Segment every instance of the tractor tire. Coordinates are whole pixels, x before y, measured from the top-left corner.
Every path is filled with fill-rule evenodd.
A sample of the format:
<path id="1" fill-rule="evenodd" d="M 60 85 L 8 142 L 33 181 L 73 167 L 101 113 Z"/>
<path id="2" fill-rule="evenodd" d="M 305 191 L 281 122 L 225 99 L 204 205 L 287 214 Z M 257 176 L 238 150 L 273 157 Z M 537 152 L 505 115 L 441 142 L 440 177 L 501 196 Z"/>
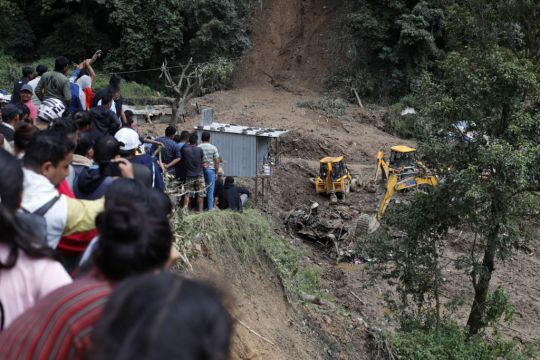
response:
<path id="1" fill-rule="evenodd" d="M 350 190 L 351 192 L 355 192 L 359 191 L 359 182 L 358 178 L 353 178 L 350 186 Z"/>

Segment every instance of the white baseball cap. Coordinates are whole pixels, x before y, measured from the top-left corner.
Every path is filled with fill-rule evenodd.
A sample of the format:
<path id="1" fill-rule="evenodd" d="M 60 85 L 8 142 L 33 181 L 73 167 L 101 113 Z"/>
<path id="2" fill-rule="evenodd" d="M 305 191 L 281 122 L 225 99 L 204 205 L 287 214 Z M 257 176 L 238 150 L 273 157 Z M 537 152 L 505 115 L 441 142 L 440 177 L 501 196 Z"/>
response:
<path id="1" fill-rule="evenodd" d="M 138 148 L 141 144 L 138 133 L 134 129 L 127 127 L 123 127 L 115 133 L 114 137 L 120 144 L 120 150 L 125 151 L 129 151 Z"/>

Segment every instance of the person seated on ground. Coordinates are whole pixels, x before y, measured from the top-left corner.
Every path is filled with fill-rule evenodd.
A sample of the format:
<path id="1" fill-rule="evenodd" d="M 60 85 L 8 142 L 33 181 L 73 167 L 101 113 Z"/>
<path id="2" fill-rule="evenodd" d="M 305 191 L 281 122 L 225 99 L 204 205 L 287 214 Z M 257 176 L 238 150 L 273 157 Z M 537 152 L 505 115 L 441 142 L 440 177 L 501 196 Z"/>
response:
<path id="1" fill-rule="evenodd" d="M 219 198 L 221 195 L 223 189 L 224 181 L 224 172 L 223 167 L 220 167 L 217 173 L 217 176 L 215 184 L 215 191 L 214 204 L 215 208 L 219 208 L 218 203 L 219 205 Z"/>
<path id="2" fill-rule="evenodd" d="M 116 178 L 122 175 L 119 168 L 120 160 L 120 145 L 116 139 L 108 134 L 99 138 L 94 144 L 94 149 L 93 154 L 94 165 L 89 166 L 82 169 L 79 175 L 74 183 L 73 190 L 75 197 L 79 199 L 94 200 L 103 197 L 107 189 Z M 125 174 L 125 177 L 133 177 L 133 174 Z M 130 163 L 126 159 L 121 161 Z"/>
<path id="3" fill-rule="evenodd" d="M 28 83 L 32 88 L 33 95 L 32 96 L 32 101 L 35 107 L 39 109 L 41 102 L 35 93 L 35 90 L 42 76 L 42 75 L 48 71 L 48 67 L 45 65 L 41 64 L 36 67 L 36 70 L 37 76 L 35 77 L 30 81 Z"/>
<path id="4" fill-rule="evenodd" d="M 20 117 L 21 111 L 16 105 L 12 104 L 7 104 L 2 107 L 1 111 L 2 115 L 2 121 L 0 124 L 0 132 L 4 137 L 5 141 L 12 143 L 14 139 L 15 129 L 20 121 Z"/>
<path id="5" fill-rule="evenodd" d="M 173 138 L 177 131 L 174 126 L 168 126 L 165 131 L 165 136 L 154 139 L 156 141 L 163 144 L 165 146 L 161 151 L 161 161 L 163 166 L 167 173 L 174 176 L 175 174 L 175 165 L 179 162 L 181 157 L 180 150 L 177 145 Z M 155 146 L 153 150 L 155 152 Z"/>
<path id="6" fill-rule="evenodd" d="M 0 226 L 2 233 L 0 240 L 0 332 L 9 325 L 18 316 L 30 307 L 38 300 L 57 288 L 71 283 L 71 278 L 59 263 L 53 260 L 53 251 L 37 239 L 30 228 L 18 218 L 17 213 L 20 205 L 23 189 L 23 172 L 19 161 L 4 150 L 0 148 L 0 166 L 2 173 L 0 180 Z"/>
<path id="7" fill-rule="evenodd" d="M 225 179 L 218 203 L 221 210 L 229 209 L 235 211 L 242 211 L 248 199 L 251 195 L 249 191 L 245 188 L 236 186 L 234 184 L 234 178 L 228 175 Z"/>
<path id="8" fill-rule="evenodd" d="M 192 203 L 193 199 L 197 198 L 197 207 L 199 212 L 203 211 L 203 200 L 206 196 L 206 186 L 204 178 L 203 170 L 204 154 L 201 148 L 197 147 L 198 136 L 196 132 L 190 134 L 188 144 L 181 148 L 181 161 L 185 167 L 185 190 L 186 194 L 184 198 L 184 203 L 183 210 L 187 211 Z"/>
<path id="9" fill-rule="evenodd" d="M 94 222 L 96 215 L 103 209 L 103 201 L 82 201 L 69 198 L 59 194 L 56 188 L 67 175 L 72 158 L 74 146 L 64 135 L 53 131 L 48 130 L 36 132 L 29 144 L 23 159 L 24 185 L 22 201 L 22 208 L 29 213 L 34 213 L 46 209 L 43 216 L 46 221 L 46 235 L 47 243 L 52 249 L 56 248 L 62 234 L 66 235 L 78 232 L 91 230 L 95 227 Z M 121 164 L 122 169 L 128 168 L 129 164 Z"/>
<path id="10" fill-rule="evenodd" d="M 84 168 L 91 166 L 95 163 L 93 161 L 94 155 L 94 142 L 92 137 L 87 133 L 83 132 L 79 132 L 78 137 L 77 145 L 74 152 L 72 166 L 73 166 L 74 174 L 73 185 L 76 182 L 78 177 Z"/>
<path id="11" fill-rule="evenodd" d="M 91 350 L 91 339 L 93 328 L 101 315 L 103 306 L 115 285 L 128 277 L 162 270 L 168 262 L 171 252 L 173 236 L 168 219 L 153 213 L 142 207 L 125 200 L 123 204 L 106 208 L 95 220 L 99 231 L 99 242 L 93 256 L 95 267 L 90 274 L 54 291 L 40 300 L 35 305 L 20 316 L 0 335 L 0 359 L 53 359 L 57 360 L 86 358 Z"/>
<path id="12" fill-rule="evenodd" d="M 20 93 L 21 87 L 29 82 L 34 79 L 35 75 L 34 69 L 30 66 L 26 66 L 22 68 L 22 78 L 16 81 L 13 87 L 13 90 L 11 99 L 11 103 L 15 104 L 20 102 L 21 101 L 20 97 Z"/>
<path id="13" fill-rule="evenodd" d="M 168 272 L 162 272 L 156 275 L 147 275 L 131 278 L 119 285 L 110 296 L 104 308 L 103 315 L 95 327 L 93 339 L 94 349 L 91 359 L 172 359 L 195 360 L 228 360 L 233 327 L 233 321 L 219 294 L 208 285 Z"/>
<path id="14" fill-rule="evenodd" d="M 142 144 L 138 134 L 134 129 L 127 127 L 123 127 L 115 134 L 115 138 L 120 144 L 120 156 L 130 161 L 134 164 L 138 164 L 146 167 L 150 172 L 152 181 L 151 182 L 151 187 L 163 191 L 165 187 L 161 170 L 155 158 L 149 154 L 145 154 L 139 153 L 139 148 Z"/>
<path id="15" fill-rule="evenodd" d="M 75 121 L 79 129 L 79 132 L 89 132 L 91 129 L 91 119 L 89 113 L 86 111 L 81 111 L 74 114 L 73 113 L 73 118 Z"/>
<path id="16" fill-rule="evenodd" d="M 126 123 L 125 113 L 123 111 L 123 99 L 121 95 L 121 84 L 122 78 L 116 74 L 112 74 L 109 81 L 109 85 L 107 87 L 96 92 L 92 103 L 91 107 L 95 107 L 102 103 L 105 95 L 109 93 L 113 95 L 114 104 L 114 108 L 111 109 L 114 113 L 119 119 L 122 124 Z"/>
<path id="17" fill-rule="evenodd" d="M 28 113 L 28 122 L 33 123 L 37 120 L 38 110 L 34 105 L 31 99 L 33 94 L 33 88 L 28 84 L 23 84 L 20 89 L 20 103 L 15 104 L 21 107 L 22 112 L 26 110 Z"/>
<path id="18" fill-rule="evenodd" d="M 107 93 L 102 96 L 102 104 L 89 110 L 89 116 L 91 120 L 91 128 L 90 132 L 95 140 L 107 134 L 114 135 L 116 131 L 120 128 L 120 122 L 116 116 L 111 110 L 113 102 L 112 97 L 112 93 Z"/>
<path id="19" fill-rule="evenodd" d="M 20 122 L 15 132 L 14 137 L 14 154 L 20 161 L 24 156 L 25 152 L 32 138 L 37 131 L 39 131 L 35 126 L 27 122 Z"/>
<path id="20" fill-rule="evenodd" d="M 41 104 L 38 110 L 38 121 L 34 124 L 40 129 L 44 129 L 48 128 L 51 122 L 56 119 L 63 117 L 65 112 L 66 108 L 62 101 L 54 98 L 50 98 L 41 102 Z"/>
<path id="21" fill-rule="evenodd" d="M 41 102 L 47 99 L 52 98 L 58 99 L 64 103 L 64 105 L 69 105 L 69 101 L 71 100 L 71 93 L 69 80 L 66 76 L 68 69 L 69 62 L 67 58 L 63 56 L 59 56 L 55 61 L 54 71 L 50 71 L 43 74 L 35 89 L 35 93 Z"/>

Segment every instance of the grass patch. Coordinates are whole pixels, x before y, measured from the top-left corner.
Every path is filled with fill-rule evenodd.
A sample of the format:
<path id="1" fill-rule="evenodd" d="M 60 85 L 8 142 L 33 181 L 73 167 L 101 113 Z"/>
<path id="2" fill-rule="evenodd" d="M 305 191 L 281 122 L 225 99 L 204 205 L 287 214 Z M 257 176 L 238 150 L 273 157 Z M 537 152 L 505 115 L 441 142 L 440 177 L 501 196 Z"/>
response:
<path id="1" fill-rule="evenodd" d="M 174 217 L 174 223 L 176 234 L 176 244 L 187 256 L 194 257 L 202 253 L 208 253 L 222 263 L 228 263 L 233 262 L 239 266 L 244 266 L 255 263 L 262 265 L 264 261 L 264 254 L 272 262 L 287 292 L 293 295 L 297 295 L 303 292 L 310 294 L 320 294 L 320 269 L 312 266 L 303 266 L 300 261 L 302 253 L 283 237 L 278 236 L 274 233 L 265 217 L 254 209 L 248 209 L 242 213 L 226 211 L 207 212 L 184 217 L 178 215 Z"/>
<path id="2" fill-rule="evenodd" d="M 302 101 L 298 102 L 297 106 L 303 108 L 308 108 L 314 110 L 320 111 L 327 116 L 335 116 L 337 117 L 345 115 L 348 106 L 347 102 L 339 98 L 328 98 L 326 97 L 321 99 L 313 101 Z"/>

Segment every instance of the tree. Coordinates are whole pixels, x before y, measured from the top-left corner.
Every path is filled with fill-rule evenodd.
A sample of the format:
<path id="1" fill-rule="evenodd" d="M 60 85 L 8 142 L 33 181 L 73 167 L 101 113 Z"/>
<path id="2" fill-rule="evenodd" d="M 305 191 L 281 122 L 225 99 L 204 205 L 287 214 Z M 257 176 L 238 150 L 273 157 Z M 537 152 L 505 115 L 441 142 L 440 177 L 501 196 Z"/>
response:
<path id="1" fill-rule="evenodd" d="M 472 232 L 474 238 L 467 256 L 460 259 L 459 265 L 468 271 L 475 294 L 467 324 L 471 334 L 476 334 L 485 326 L 490 282 L 497 258 L 504 260 L 526 237 L 528 225 L 523 216 L 523 200 L 539 189 L 540 169 L 538 163 L 540 127 L 539 80 L 530 62 L 519 58 L 508 49 L 494 46 L 486 50 L 471 49 L 462 53 L 452 52 L 440 65 L 440 79 L 425 76 L 423 85 L 416 94 L 424 106 L 420 111 L 420 122 L 424 124 L 419 146 L 426 160 L 443 180 L 432 199 L 440 209 L 434 222 L 420 230 L 426 235 L 436 229 L 446 231 L 451 227 L 457 227 Z"/>

